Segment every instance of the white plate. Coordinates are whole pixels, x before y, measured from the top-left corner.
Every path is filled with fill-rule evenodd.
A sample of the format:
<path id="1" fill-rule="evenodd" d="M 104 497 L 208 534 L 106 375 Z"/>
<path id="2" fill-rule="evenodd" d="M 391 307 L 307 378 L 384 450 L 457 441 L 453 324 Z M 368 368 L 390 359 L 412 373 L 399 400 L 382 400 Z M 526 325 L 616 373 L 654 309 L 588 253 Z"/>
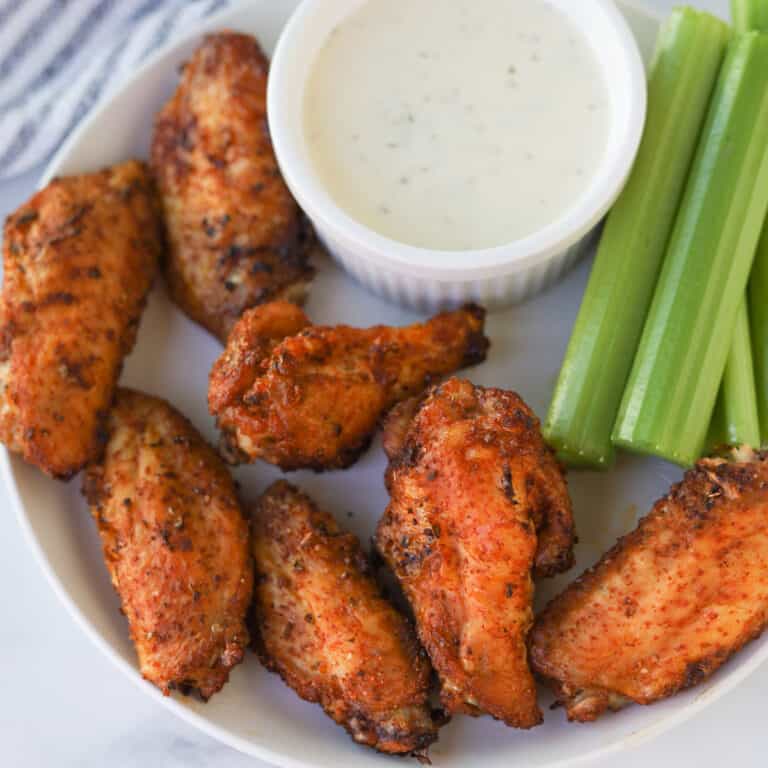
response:
<path id="1" fill-rule="evenodd" d="M 237 749 L 283 766 L 324 766 L 336 768 L 394 765 L 392 760 L 357 746 L 315 706 L 302 701 L 275 676 L 266 672 L 251 653 L 233 672 L 230 683 L 206 705 L 185 696 L 164 697 L 140 678 L 126 626 L 103 564 L 97 535 L 79 489 L 79 478 L 67 485 L 49 480 L 19 460 L 2 455 L 3 470 L 21 524 L 50 583 L 87 634 L 136 684 L 179 716 Z M 634 706 L 589 725 L 567 724 L 562 711 L 545 710 L 551 699 L 544 691 L 545 724 L 528 732 L 511 730 L 490 719 L 454 718 L 430 753 L 437 768 L 482 764 L 487 767 L 570 765 L 644 740 L 686 719 L 751 673 L 768 654 L 767 637 L 750 645 L 703 686 L 651 707 Z M 557 286 L 529 303 L 490 316 L 487 328 L 493 343 L 488 362 L 468 373 L 477 383 L 518 390 L 540 415 L 545 412 L 587 276 L 588 264 L 583 264 Z M 206 378 L 220 346 L 170 304 L 159 280 L 141 324 L 138 345 L 124 368 L 123 383 L 166 397 L 189 417 L 213 441 L 213 423 L 206 410 Z M 89 170 L 135 155 L 146 155 L 153 116 L 176 84 L 178 64 L 189 56 L 200 38 L 200 32 L 155 56 L 126 87 L 99 108 L 58 153 L 45 176 Z M 538 600 L 545 599 L 589 565 L 681 474 L 675 467 L 657 460 L 622 457 L 612 473 L 571 473 L 570 482 L 580 539 L 576 568 L 568 575 L 540 586 Z M 379 442 L 349 471 L 322 474 L 296 473 L 291 478 L 367 540 L 388 499 L 383 486 L 384 459 Z M 309 315 L 318 322 L 377 323 L 403 324 L 418 317 L 367 294 L 329 261 L 321 262 L 308 306 Z M 253 33 L 271 50 L 295 0 L 257 0 L 210 20 L 205 28 L 234 28 Z M 236 471 L 248 496 L 253 497 L 279 474 L 263 463 Z M 628 13 L 645 53 L 651 49 L 657 22 L 638 11 Z"/>

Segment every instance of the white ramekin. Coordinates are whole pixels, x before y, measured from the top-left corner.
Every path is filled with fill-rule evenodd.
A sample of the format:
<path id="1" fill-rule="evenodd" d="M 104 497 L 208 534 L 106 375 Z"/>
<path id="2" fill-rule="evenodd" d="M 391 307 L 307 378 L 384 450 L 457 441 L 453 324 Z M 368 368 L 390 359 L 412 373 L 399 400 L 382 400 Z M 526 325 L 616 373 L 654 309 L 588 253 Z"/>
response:
<path id="1" fill-rule="evenodd" d="M 287 184 L 333 257 L 352 275 L 371 290 L 395 302 L 422 309 L 432 309 L 471 300 L 491 307 L 512 304 L 536 293 L 557 280 L 585 249 L 593 232 L 621 190 L 638 149 L 645 118 L 646 84 L 642 59 L 631 31 L 611 0 L 547 0 L 570 17 L 587 38 L 596 54 L 610 94 L 612 125 L 604 158 L 586 191 L 562 217 L 529 236 L 499 247 L 467 251 L 443 251 L 414 247 L 386 238 L 353 219 L 332 200 L 314 171 L 304 138 L 302 115 L 305 85 L 314 60 L 332 29 L 365 0 L 304 0 L 286 25 L 273 55 L 268 90 L 268 117 L 276 155 Z"/>

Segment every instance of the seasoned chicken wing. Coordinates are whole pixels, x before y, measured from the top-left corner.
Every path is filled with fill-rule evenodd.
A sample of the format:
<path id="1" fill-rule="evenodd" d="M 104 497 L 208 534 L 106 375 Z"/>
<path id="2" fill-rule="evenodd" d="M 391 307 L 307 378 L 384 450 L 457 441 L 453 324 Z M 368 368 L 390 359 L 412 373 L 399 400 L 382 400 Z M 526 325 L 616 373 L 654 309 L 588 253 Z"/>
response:
<path id="1" fill-rule="evenodd" d="M 287 337 L 296 335 L 311 324 L 304 312 L 296 305 L 283 300 L 278 300 L 264 305 L 246 315 L 230 338 L 224 351 L 216 362 L 211 373 L 211 381 L 217 382 L 210 387 L 208 398 L 211 413 L 219 413 L 231 403 L 237 402 L 248 392 L 254 381 L 254 371 L 258 370 L 264 360 L 269 358 L 274 348 Z"/>
<path id="2" fill-rule="evenodd" d="M 244 619 L 251 599 L 253 575 L 247 522 L 240 509 L 232 480 L 225 465 L 185 418 L 162 400 L 129 390 L 119 390 L 108 424 L 108 441 L 103 461 L 88 468 L 83 488 L 101 536 L 105 560 L 128 622 L 143 676 L 168 694 L 171 689 L 196 690 L 206 700 L 225 685 L 231 668 L 241 661 L 249 641 Z"/>
<path id="3" fill-rule="evenodd" d="M 714 459 L 702 460 L 658 502 L 633 532 L 621 539 L 602 559 L 549 604 L 536 621 L 531 638 L 531 657 L 534 670 L 549 681 L 571 720 L 588 721 L 631 702 L 649 704 L 706 679 L 736 651 L 762 632 L 768 620 L 768 454 L 736 462 Z"/>
<path id="4" fill-rule="evenodd" d="M 67 480 L 98 454 L 103 446 L 103 429 L 123 360 L 133 346 L 140 317 L 161 253 L 162 227 L 156 193 L 146 168 L 140 162 L 130 161 L 102 171 L 53 180 L 6 220 L 3 249 L 4 278 L 0 320 L 0 438 L 9 448 L 50 475 Z"/>
<path id="5" fill-rule="evenodd" d="M 468 381 L 452 379 L 430 390 L 419 405 L 413 402 L 395 410 L 385 426 L 385 445 L 391 457 L 386 481 L 392 498 L 376 532 L 376 546 L 397 577 L 414 611 L 418 634 L 441 680 L 441 698 L 448 711 L 478 715 L 486 712 L 514 727 L 528 728 L 541 722 L 534 682 L 528 664 L 526 642 L 533 619 L 533 568 L 548 574 L 570 566 L 573 531 L 571 507 L 562 472 L 541 437 L 538 421 L 517 394 L 474 386 Z"/>
<path id="6" fill-rule="evenodd" d="M 348 731 L 355 741 L 388 753 L 421 753 L 436 739 L 438 723 L 428 705 L 430 664 L 419 646 L 411 625 L 382 597 L 369 571 L 369 564 L 356 537 L 342 531 L 331 516 L 317 508 L 307 496 L 282 480 L 269 487 L 254 509 L 251 522 L 257 576 L 254 603 L 255 644 L 265 666 L 278 673 L 303 699 L 319 703 L 330 717 Z"/>
<path id="7" fill-rule="evenodd" d="M 159 183 L 169 235 L 170 255 L 165 269 L 172 297 L 190 317 L 223 340 L 245 308 L 279 297 L 301 300 L 313 272 L 308 263 L 311 238 L 306 222 L 281 177 L 268 133 L 266 110 L 267 60 L 253 37 L 230 31 L 207 36 L 185 67 L 177 91 L 157 116 L 152 146 L 152 166 Z"/>
<path id="8" fill-rule="evenodd" d="M 209 406 L 222 432 L 222 449 L 230 461 L 263 459 L 286 469 L 312 468 L 318 470 L 350 466 L 366 448 L 381 416 L 395 403 L 421 391 L 430 379 L 483 360 L 489 343 L 483 334 L 484 310 L 473 306 L 437 315 L 425 323 L 402 328 L 379 326 L 366 329 L 312 326 L 299 330 L 307 321 L 285 302 L 255 308 L 245 313 L 233 329 L 224 352 L 211 371 L 209 386 Z M 276 344 L 275 328 L 280 321 L 287 329 L 292 323 L 297 330 Z"/>

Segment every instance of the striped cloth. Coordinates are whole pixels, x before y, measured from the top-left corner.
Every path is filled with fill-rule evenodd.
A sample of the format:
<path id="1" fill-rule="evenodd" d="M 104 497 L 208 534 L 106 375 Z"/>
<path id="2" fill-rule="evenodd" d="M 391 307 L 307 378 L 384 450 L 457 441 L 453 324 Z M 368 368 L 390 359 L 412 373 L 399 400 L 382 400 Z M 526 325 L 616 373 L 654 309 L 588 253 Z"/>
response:
<path id="1" fill-rule="evenodd" d="M 132 73 L 147 55 L 202 18 L 228 5 L 230 0 L 0 0 L 0 178 L 16 175 L 47 159 L 104 94 Z"/>

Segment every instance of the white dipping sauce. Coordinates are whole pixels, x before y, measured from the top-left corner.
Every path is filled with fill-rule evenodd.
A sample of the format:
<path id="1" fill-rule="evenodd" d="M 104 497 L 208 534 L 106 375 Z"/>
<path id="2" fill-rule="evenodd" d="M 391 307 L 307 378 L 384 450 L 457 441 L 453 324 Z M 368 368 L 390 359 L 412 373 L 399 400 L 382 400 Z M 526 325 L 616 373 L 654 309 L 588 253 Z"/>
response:
<path id="1" fill-rule="evenodd" d="M 561 216 L 585 190 L 600 163 L 610 130 L 609 96 L 596 58 L 587 40 L 562 12 L 542 0 L 369 0 L 336 27 L 318 55 L 307 84 L 304 107 L 305 133 L 315 170 L 331 197 L 357 221 L 388 237 L 411 245 L 444 250 L 475 249 L 498 246 L 528 235 Z"/>

